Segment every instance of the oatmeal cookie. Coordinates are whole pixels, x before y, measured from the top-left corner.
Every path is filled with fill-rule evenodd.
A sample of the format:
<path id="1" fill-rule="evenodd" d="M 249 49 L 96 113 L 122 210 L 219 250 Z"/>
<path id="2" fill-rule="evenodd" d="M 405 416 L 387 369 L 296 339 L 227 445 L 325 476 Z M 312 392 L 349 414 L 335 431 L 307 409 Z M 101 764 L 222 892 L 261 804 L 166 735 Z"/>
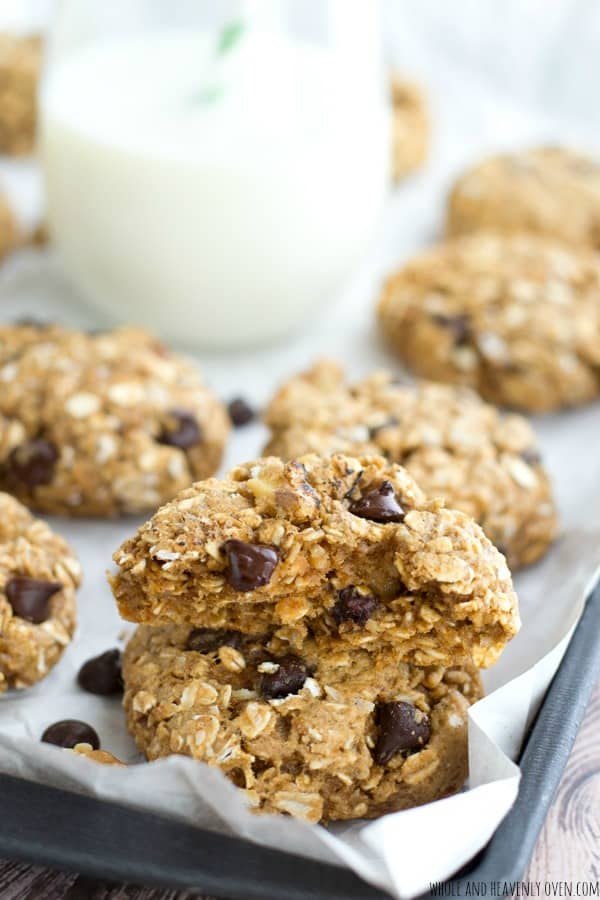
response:
<path id="1" fill-rule="evenodd" d="M 535 234 L 503 235 L 483 233 L 448 241 L 420 254 L 387 281 L 378 308 L 380 326 L 385 337 L 415 373 L 434 380 L 471 386 L 490 402 L 533 412 L 547 412 L 588 402 L 600 393 L 600 263 L 593 251 L 572 248 Z"/>
<path id="2" fill-rule="evenodd" d="M 426 101 L 420 89 L 415 85 L 394 74 L 391 79 L 390 90 L 392 106 L 392 179 L 398 181 L 421 165 L 426 158 L 429 140 L 429 125 Z"/>
<path id="3" fill-rule="evenodd" d="M 75 593 L 81 579 L 80 565 L 69 546 L 43 522 L 35 518 L 18 501 L 6 494 L 0 492 L 0 694 L 10 688 L 25 688 L 44 678 L 60 658 L 73 636 L 76 622 L 76 606 Z"/>
<path id="4" fill-rule="evenodd" d="M 20 246 L 22 239 L 21 230 L 14 212 L 8 199 L 4 193 L 0 189 L 0 260 L 2 260 Z"/>
<path id="5" fill-rule="evenodd" d="M 325 359 L 289 381 L 276 393 L 264 417 L 272 435 L 264 453 L 288 459 L 312 452 L 323 454 L 338 452 L 362 455 L 379 454 L 405 467 L 428 496 L 443 496 L 450 507 L 462 510 L 474 518 L 506 556 L 512 569 L 535 561 L 544 553 L 556 535 L 557 518 L 549 479 L 543 467 L 532 427 L 522 416 L 501 414 L 496 408 L 481 401 L 470 389 L 424 382 L 415 386 L 397 384 L 386 372 L 378 372 L 352 385 L 346 381 L 342 368 Z"/>
<path id="6" fill-rule="evenodd" d="M 0 327 L 0 415 L 5 419 L 4 438 L 0 427 L 0 488 L 16 495 L 27 505 L 54 514 L 108 516 L 152 510 L 198 478 L 206 477 L 217 469 L 230 425 L 225 409 L 203 385 L 194 366 L 169 352 L 142 330 L 124 328 L 94 335 L 60 327 L 26 324 Z"/>
<path id="7" fill-rule="evenodd" d="M 178 627 L 154 628 L 140 626 L 124 652 L 125 706 L 129 728 L 140 750 L 151 760 L 175 753 L 187 755 L 221 769 L 237 786 L 243 788 L 252 807 L 259 811 L 291 814 L 311 821 L 365 818 L 425 803 L 461 789 L 467 774 L 467 708 L 482 695 L 478 673 L 471 667 L 416 667 L 396 661 L 394 653 L 383 654 L 375 661 L 367 651 L 328 648 L 307 640 L 301 658 L 277 638 L 245 636 L 233 631 L 219 632 Z"/>
<path id="8" fill-rule="evenodd" d="M 327 636 L 329 643 L 368 649 L 376 653 L 391 645 L 397 658 L 420 665 L 453 665 L 472 660 L 479 668 L 492 664 L 519 627 L 517 603 L 505 559 L 485 536 L 480 527 L 464 513 L 445 509 L 442 500 L 427 500 L 406 470 L 379 457 L 351 457 L 338 454 L 325 459 L 311 454 L 286 463 L 272 456 L 234 468 L 225 479 L 199 482 L 164 506 L 114 554 L 119 571 L 110 580 L 123 618 L 150 625 L 189 624 L 196 627 L 235 628 L 251 635 L 276 625 L 290 643 L 300 648 L 308 633 Z"/>
<path id="9" fill-rule="evenodd" d="M 32 153 L 35 136 L 37 113 L 37 90 L 41 64 L 42 42 L 39 37 L 22 37 L 1 33 L 0 38 L 0 153 L 15 155 Z"/>
<path id="10" fill-rule="evenodd" d="M 578 246 L 585 245 L 600 249 L 600 166 L 590 158 L 566 148 L 554 147 L 540 147 L 518 153 L 496 156 L 479 163 L 459 178 L 449 196 L 447 214 L 447 232 L 452 235 L 487 229 L 509 233 L 525 230 L 556 238 Z"/>

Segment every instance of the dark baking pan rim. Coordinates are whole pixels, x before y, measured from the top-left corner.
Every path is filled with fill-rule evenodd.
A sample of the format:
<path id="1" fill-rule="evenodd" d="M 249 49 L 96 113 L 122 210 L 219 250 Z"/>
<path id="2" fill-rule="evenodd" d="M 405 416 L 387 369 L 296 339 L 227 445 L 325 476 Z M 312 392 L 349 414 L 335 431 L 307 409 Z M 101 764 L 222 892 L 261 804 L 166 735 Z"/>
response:
<path id="1" fill-rule="evenodd" d="M 237 900 L 372 900 L 387 896 L 348 870 L 302 858 L 237 839 L 204 831 L 149 813 L 0 774 L 0 857 L 31 862 L 111 880 L 192 890 Z M 523 876 L 572 747 L 592 691 L 600 673 L 600 587 L 596 588 L 589 600 L 522 750 L 520 761 L 522 777 L 517 801 L 483 852 L 443 888 L 446 896 L 467 895 L 467 882 L 519 881 Z"/>

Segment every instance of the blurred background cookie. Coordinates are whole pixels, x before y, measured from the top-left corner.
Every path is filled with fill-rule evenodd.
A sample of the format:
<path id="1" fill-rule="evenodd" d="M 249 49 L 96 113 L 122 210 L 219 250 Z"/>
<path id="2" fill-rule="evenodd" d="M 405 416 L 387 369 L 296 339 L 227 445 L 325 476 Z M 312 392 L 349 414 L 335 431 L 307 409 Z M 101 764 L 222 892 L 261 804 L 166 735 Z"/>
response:
<path id="1" fill-rule="evenodd" d="M 0 32 L 0 152 L 9 155 L 23 155 L 31 153 L 34 145 L 37 117 L 37 90 L 40 71 L 42 51 L 42 40 L 38 37 L 23 37 Z"/>
<path id="2" fill-rule="evenodd" d="M 392 108 L 392 179 L 398 181 L 421 165 L 426 159 L 429 142 L 429 120 L 426 100 L 422 91 L 414 82 L 404 79 L 395 72 L 391 78 L 390 89 Z"/>
<path id="3" fill-rule="evenodd" d="M 589 157 L 570 149 L 558 147 L 539 147 L 521 152 L 498 155 L 482 161 L 464 173 L 457 181 L 448 199 L 447 216 L 447 233 L 453 235 L 484 229 L 491 229 L 507 233 L 526 230 L 553 237 L 578 245 L 586 244 L 600 249 L 600 166 Z"/>
<path id="4" fill-rule="evenodd" d="M 0 262 L 7 256 L 20 246 L 22 241 L 22 233 L 11 203 L 4 191 L 0 187 Z"/>
<path id="5" fill-rule="evenodd" d="M 416 256 L 386 282 L 377 312 L 383 337 L 415 373 L 434 380 L 471 386 L 490 402 L 533 412 L 547 412 L 588 402 L 600 394 L 600 260 L 588 249 L 578 249 L 535 234 L 505 235 L 482 233 L 445 242 Z"/>

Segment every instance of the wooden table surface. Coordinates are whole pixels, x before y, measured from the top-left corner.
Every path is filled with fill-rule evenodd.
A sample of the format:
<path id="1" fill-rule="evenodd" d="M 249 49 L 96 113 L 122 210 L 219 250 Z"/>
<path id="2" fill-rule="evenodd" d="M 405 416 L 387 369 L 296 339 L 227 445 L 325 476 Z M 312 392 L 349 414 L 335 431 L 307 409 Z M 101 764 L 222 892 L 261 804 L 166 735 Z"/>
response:
<path id="1" fill-rule="evenodd" d="M 600 683 L 594 692 L 568 764 L 539 840 L 525 880 L 536 881 L 585 881 L 600 882 Z M 201 896 L 181 892 L 107 883 L 90 879 L 84 876 L 4 861 L 0 863 L 0 900 L 29 900 L 34 897 L 46 900 L 125 900 L 180 900 Z"/>

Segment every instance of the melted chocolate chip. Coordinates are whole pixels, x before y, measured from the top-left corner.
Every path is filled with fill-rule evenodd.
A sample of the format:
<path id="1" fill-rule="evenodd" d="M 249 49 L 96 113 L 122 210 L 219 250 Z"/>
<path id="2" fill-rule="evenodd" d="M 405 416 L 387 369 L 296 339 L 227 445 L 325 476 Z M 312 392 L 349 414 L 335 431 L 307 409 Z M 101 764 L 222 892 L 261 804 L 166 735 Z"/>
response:
<path id="1" fill-rule="evenodd" d="M 374 760 L 380 765 L 385 765 L 396 753 L 419 750 L 426 745 L 430 737 L 430 725 L 428 717 L 416 709 L 412 704 L 402 701 L 382 703 L 377 706 L 376 719 L 379 730 L 377 741 L 374 750 Z"/>
<path id="2" fill-rule="evenodd" d="M 453 341 L 458 346 L 463 345 L 468 342 L 471 336 L 470 321 L 468 315 L 456 315 L 452 316 L 440 314 L 437 314 L 432 317 L 434 321 L 450 331 L 453 337 Z"/>
<path id="3" fill-rule="evenodd" d="M 81 743 L 86 743 L 91 745 L 94 750 L 100 749 L 100 741 L 97 733 L 91 726 L 82 721 L 69 719 L 56 722 L 49 726 L 43 733 L 40 741 L 56 745 L 63 748 L 72 748 Z"/>
<path id="4" fill-rule="evenodd" d="M 175 409 L 168 412 L 168 416 L 171 421 L 168 426 L 161 433 L 157 439 L 159 443 L 185 450 L 202 442 L 203 436 L 201 428 L 193 414 L 185 410 L 179 409 Z"/>
<path id="5" fill-rule="evenodd" d="M 355 586 L 351 585 L 341 590 L 338 595 L 338 598 L 332 610 L 332 616 L 338 625 L 345 621 L 351 621 L 359 625 L 364 625 L 371 616 L 378 604 L 377 598 L 370 594 L 363 594 L 359 592 Z"/>
<path id="6" fill-rule="evenodd" d="M 349 510 L 353 515 L 379 523 L 402 522 L 405 516 L 405 512 L 396 497 L 392 483 L 386 480 L 379 487 L 366 492 L 358 499 L 351 503 Z"/>
<path id="7" fill-rule="evenodd" d="M 80 668 L 77 679 L 79 685 L 89 693 L 106 696 L 122 693 L 123 685 L 121 670 L 121 651 L 115 648 L 107 651 L 89 660 Z"/>
<path id="8" fill-rule="evenodd" d="M 265 672 L 260 675 L 259 690 L 262 696 L 272 699 L 282 698 L 290 694 L 296 694 L 303 686 L 308 676 L 308 671 L 304 661 L 294 654 L 289 654 L 282 658 L 272 662 L 278 667 L 274 672 Z"/>
<path id="9" fill-rule="evenodd" d="M 533 448 L 529 448 L 520 453 L 521 457 L 528 465 L 533 466 L 541 464 L 541 455 L 537 449 Z"/>
<path id="10" fill-rule="evenodd" d="M 234 538 L 225 542 L 222 547 L 227 556 L 228 566 L 225 572 L 225 577 L 229 585 L 238 591 L 246 592 L 265 585 L 270 581 L 273 572 L 279 560 L 278 551 L 273 547 L 266 545 L 248 543 Z"/>
<path id="11" fill-rule="evenodd" d="M 255 413 L 253 409 L 243 397 L 235 397 L 228 405 L 228 412 L 232 422 L 235 427 L 240 427 L 245 425 L 252 421 L 255 417 Z"/>
<path id="12" fill-rule="evenodd" d="M 30 487 L 49 484 L 53 478 L 55 466 L 59 456 L 58 450 L 54 444 L 44 439 L 33 439 L 18 446 L 10 454 L 7 462 L 9 474 L 16 480 Z"/>
<path id="13" fill-rule="evenodd" d="M 242 645 L 242 634 L 236 630 L 218 629 L 199 628 L 192 630 L 188 636 L 186 645 L 186 649 L 207 654 L 217 651 L 222 646 L 229 646 L 239 650 Z"/>
<path id="14" fill-rule="evenodd" d="M 14 576 L 7 581 L 5 588 L 6 597 L 15 615 L 37 625 L 47 620 L 50 614 L 50 598 L 64 587 L 61 583 L 37 579 L 26 576 Z"/>

